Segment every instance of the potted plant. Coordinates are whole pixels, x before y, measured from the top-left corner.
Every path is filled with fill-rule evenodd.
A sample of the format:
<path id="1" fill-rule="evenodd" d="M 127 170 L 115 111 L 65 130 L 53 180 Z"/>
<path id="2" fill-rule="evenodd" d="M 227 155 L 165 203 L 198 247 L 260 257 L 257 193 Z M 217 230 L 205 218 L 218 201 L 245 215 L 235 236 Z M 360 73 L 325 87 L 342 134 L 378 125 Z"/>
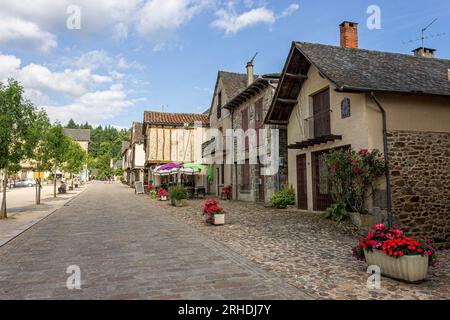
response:
<path id="1" fill-rule="evenodd" d="M 225 217 L 224 210 L 218 205 L 218 201 L 216 199 L 212 199 L 205 202 L 203 210 L 203 217 L 205 224 L 224 225 L 225 223 Z"/>
<path id="2" fill-rule="evenodd" d="M 402 231 L 395 227 L 391 230 L 383 224 L 376 224 L 365 238 L 359 237 L 359 244 L 353 248 L 353 254 L 357 259 L 366 261 L 368 265 L 375 265 L 379 266 L 382 274 L 392 278 L 413 282 L 424 280 L 427 274 L 428 266 L 434 263 L 436 259 L 436 250 L 431 246 L 429 242 L 423 243 L 411 238 L 405 237 Z"/>
<path id="3" fill-rule="evenodd" d="M 172 205 L 175 206 L 182 206 L 184 205 L 184 201 L 188 198 L 188 193 L 186 188 L 182 186 L 171 186 L 169 189 L 169 197 Z"/>
<path id="4" fill-rule="evenodd" d="M 160 201 L 167 201 L 167 198 L 169 194 L 164 188 L 159 188 L 157 192 L 157 197 L 159 197 Z"/>

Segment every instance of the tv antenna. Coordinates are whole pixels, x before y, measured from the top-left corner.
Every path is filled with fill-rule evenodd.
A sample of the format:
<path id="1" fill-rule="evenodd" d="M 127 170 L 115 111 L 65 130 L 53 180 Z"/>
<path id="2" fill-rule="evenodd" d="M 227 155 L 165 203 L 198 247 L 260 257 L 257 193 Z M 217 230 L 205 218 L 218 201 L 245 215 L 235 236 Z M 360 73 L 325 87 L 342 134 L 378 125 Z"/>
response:
<path id="1" fill-rule="evenodd" d="M 253 64 L 254 60 L 258 54 L 258 52 L 256 52 L 252 59 L 247 63 L 249 64 Z"/>
<path id="2" fill-rule="evenodd" d="M 422 42 L 421 43 L 421 48 L 424 49 L 424 43 L 425 39 L 430 39 L 440 37 L 445 35 L 446 33 L 433 34 L 431 35 L 425 36 L 425 30 L 426 32 L 428 28 L 438 20 L 438 18 L 435 18 L 434 20 L 425 27 L 421 29 L 421 37 L 413 40 L 410 40 L 403 43 L 412 43 L 418 41 Z"/>

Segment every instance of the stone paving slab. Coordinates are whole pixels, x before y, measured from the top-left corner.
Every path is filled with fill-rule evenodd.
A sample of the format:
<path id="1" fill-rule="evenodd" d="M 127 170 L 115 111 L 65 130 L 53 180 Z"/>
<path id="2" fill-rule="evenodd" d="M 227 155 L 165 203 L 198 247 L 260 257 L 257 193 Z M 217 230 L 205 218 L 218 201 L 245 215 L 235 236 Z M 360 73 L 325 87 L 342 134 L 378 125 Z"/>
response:
<path id="1" fill-rule="evenodd" d="M 57 198 L 50 198 L 46 197 L 41 199 L 41 205 L 30 204 L 25 206 L 18 206 L 8 207 L 8 219 L 0 220 L 0 247 L 4 245 L 39 222 L 47 217 L 70 201 L 79 194 L 85 190 L 85 187 L 82 187 L 63 195 L 58 195 Z M 9 202 L 7 202 L 8 206 Z"/>
<path id="2" fill-rule="evenodd" d="M 356 236 L 351 234 L 355 229 L 346 223 L 336 224 L 329 220 L 322 220 L 318 214 L 296 210 L 278 210 L 253 203 L 237 201 L 219 201 L 226 213 L 226 225 L 220 227 L 206 226 L 201 223 L 202 211 L 204 200 L 189 200 L 185 207 L 174 208 L 166 202 L 154 201 L 168 215 L 175 217 L 202 232 L 207 236 L 224 244 L 241 255 L 256 263 L 267 271 L 277 273 L 287 282 L 316 299 L 450 299 L 450 250 L 438 251 L 438 265 L 429 268 L 427 280 L 417 284 L 410 284 L 383 277 L 381 281 L 381 289 L 369 290 L 366 285 L 368 276 L 366 263 L 355 260 L 351 255 L 351 249 L 356 243 Z"/>
<path id="3" fill-rule="evenodd" d="M 89 186 L 88 190 L 46 219 L 7 244 L 0 248 L 0 299 L 309 299 L 308 295 L 288 284 L 275 274 L 264 270 L 238 253 L 168 215 L 144 196 L 135 195 L 130 188 L 120 185 L 97 184 Z M 66 270 L 69 265 L 78 265 L 81 270 L 82 290 L 67 290 L 66 285 L 67 276 Z"/>

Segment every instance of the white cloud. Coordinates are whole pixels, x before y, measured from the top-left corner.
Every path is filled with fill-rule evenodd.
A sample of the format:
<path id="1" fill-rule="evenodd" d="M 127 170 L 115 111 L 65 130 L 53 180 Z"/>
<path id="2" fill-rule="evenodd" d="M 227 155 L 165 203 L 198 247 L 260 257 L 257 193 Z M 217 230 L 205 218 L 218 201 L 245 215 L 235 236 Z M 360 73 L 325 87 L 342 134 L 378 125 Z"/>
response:
<path id="1" fill-rule="evenodd" d="M 71 118 L 78 122 L 85 122 L 87 119 L 90 122 L 101 122 L 112 118 L 118 115 L 127 108 L 133 105 L 133 102 L 127 100 L 127 96 L 123 89 L 122 85 L 116 85 L 118 84 L 110 86 L 109 90 L 90 92 L 80 97 L 70 104 L 57 106 L 56 105 L 48 106 L 44 106 L 44 108 L 47 112 L 52 120 L 57 120 L 63 123 L 65 123 Z"/>
<path id="2" fill-rule="evenodd" d="M 225 30 L 226 34 L 236 33 L 242 29 L 261 23 L 269 24 L 273 24 L 276 20 L 273 11 L 267 9 L 263 7 L 259 7 L 261 8 L 252 9 L 239 15 L 232 11 L 224 9 L 218 10 L 215 14 L 219 18 L 212 22 L 212 26 L 218 28 Z"/>
<path id="3" fill-rule="evenodd" d="M 18 18 L 12 17 L 4 17 L 0 16 L 0 44 L 6 45 L 23 49 L 31 49 L 43 52 L 47 52 L 57 47 L 56 37 L 52 34 L 43 30 L 35 23 Z"/>
<path id="4" fill-rule="evenodd" d="M 260 24 L 264 24 L 271 25 L 276 22 L 276 20 L 290 16 L 299 8 L 299 4 L 292 4 L 277 16 L 273 10 L 268 9 L 264 6 L 247 11 L 240 14 L 236 13 L 233 4 L 229 3 L 227 8 L 218 9 L 215 13 L 217 19 L 212 22 L 211 25 L 216 28 L 224 30 L 227 35 L 236 33 L 243 29 Z"/>
<path id="5" fill-rule="evenodd" d="M 283 11 L 278 17 L 279 18 L 283 18 L 288 17 L 290 16 L 300 8 L 299 4 L 293 3 L 295 4 L 292 4 L 284 10 Z"/>
<path id="6" fill-rule="evenodd" d="M 0 81 L 2 81 L 13 76 L 14 76 L 21 64 L 21 60 L 13 55 L 0 55 Z"/>
<path id="7" fill-rule="evenodd" d="M 137 26 L 137 30 L 143 35 L 157 36 L 160 31 L 173 31 L 192 19 L 192 17 L 200 12 L 210 4 L 213 2 L 210 0 L 148 0 L 139 13 Z"/>

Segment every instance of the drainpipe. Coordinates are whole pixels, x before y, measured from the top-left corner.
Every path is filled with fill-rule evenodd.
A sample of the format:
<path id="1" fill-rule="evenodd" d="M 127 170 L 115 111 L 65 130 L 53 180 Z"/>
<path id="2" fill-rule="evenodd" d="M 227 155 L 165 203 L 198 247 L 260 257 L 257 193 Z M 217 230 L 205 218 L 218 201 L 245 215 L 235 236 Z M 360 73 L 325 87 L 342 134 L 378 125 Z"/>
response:
<path id="1" fill-rule="evenodd" d="M 232 154 L 231 156 L 232 160 L 234 160 L 234 109 L 231 109 L 231 130 L 232 128 L 231 138 L 232 144 L 229 149 L 231 149 Z M 233 178 L 234 165 L 234 161 L 232 161 L 232 163 L 230 165 L 230 181 L 232 189 L 232 199 L 236 199 L 238 197 L 236 196 L 235 198 L 235 192 L 237 196 L 237 193 L 236 186 L 235 186 Z M 226 158 L 225 161 L 226 163 Z"/>
<path id="2" fill-rule="evenodd" d="M 387 213 L 388 225 L 391 229 L 393 225 L 392 212 L 391 192 L 390 179 L 389 164 L 388 153 L 387 132 L 386 117 L 386 113 L 384 109 L 372 90 L 371 95 L 373 100 L 376 104 L 380 110 L 382 114 L 383 138 L 383 143 L 385 166 L 386 187 L 387 199 Z"/>

